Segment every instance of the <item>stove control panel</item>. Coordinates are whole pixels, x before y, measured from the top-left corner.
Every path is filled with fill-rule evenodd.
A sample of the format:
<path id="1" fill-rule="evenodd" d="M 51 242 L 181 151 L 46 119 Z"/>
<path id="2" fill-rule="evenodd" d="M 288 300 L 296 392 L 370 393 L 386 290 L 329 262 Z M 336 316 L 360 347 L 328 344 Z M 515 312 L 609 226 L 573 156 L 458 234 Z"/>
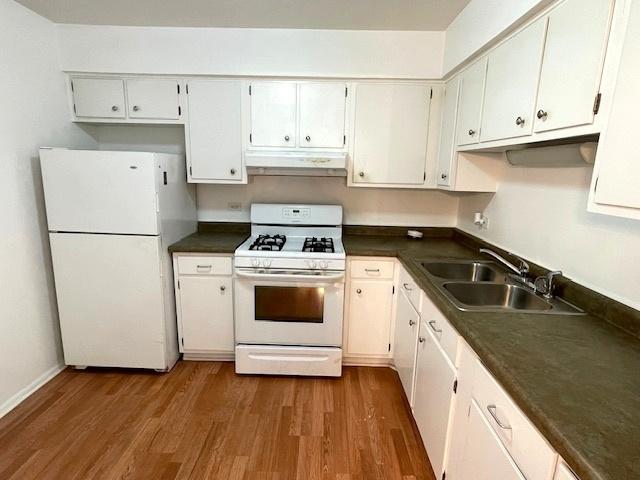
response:
<path id="1" fill-rule="evenodd" d="M 311 209 L 307 207 L 286 207 L 282 209 L 282 214 L 283 218 L 290 221 L 294 221 L 297 219 L 301 219 L 310 217 L 311 213 Z"/>

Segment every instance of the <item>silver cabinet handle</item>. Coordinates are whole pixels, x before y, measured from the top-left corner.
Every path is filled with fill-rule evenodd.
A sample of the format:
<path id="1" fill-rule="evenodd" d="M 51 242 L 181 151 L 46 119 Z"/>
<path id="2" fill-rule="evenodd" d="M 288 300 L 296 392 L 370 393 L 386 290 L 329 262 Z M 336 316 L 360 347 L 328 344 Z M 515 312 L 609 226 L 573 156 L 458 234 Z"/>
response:
<path id="1" fill-rule="evenodd" d="M 291 138 L 287 135 L 285 135 L 284 139 L 287 143 L 290 139 Z"/>
<path id="2" fill-rule="evenodd" d="M 411 320 L 409 320 L 409 326 L 413 326 L 417 323 L 415 321 Z"/>
<path id="3" fill-rule="evenodd" d="M 362 292 L 362 290 L 361 289 L 357 289 L 356 292 L 357 294 L 361 294 Z"/>
<path id="4" fill-rule="evenodd" d="M 311 137 L 307 135 L 305 138 L 306 141 L 309 142 L 311 141 Z"/>
<path id="5" fill-rule="evenodd" d="M 223 293 L 226 289 L 226 286 L 225 285 L 221 285 L 223 286 L 220 286 L 220 289 Z"/>
<path id="6" fill-rule="evenodd" d="M 538 119 L 545 120 L 547 119 L 548 113 L 545 111 L 541 109 L 537 112 L 537 114 L 536 115 Z"/>
<path id="7" fill-rule="evenodd" d="M 513 428 L 512 427 L 508 425 L 501 422 L 497 416 L 496 411 L 496 405 L 488 405 L 486 408 L 499 427 L 505 430 L 510 430 Z"/>
<path id="8" fill-rule="evenodd" d="M 138 111 L 140 110 L 140 107 L 136 105 L 133 106 L 133 111 L 137 112 Z"/>
<path id="9" fill-rule="evenodd" d="M 380 269 L 366 269 L 365 267 L 365 272 L 370 273 L 379 273 L 380 271 Z"/>
<path id="10" fill-rule="evenodd" d="M 212 267 L 212 265 L 208 264 L 210 265 L 197 265 L 197 269 L 211 269 Z"/>
<path id="11" fill-rule="evenodd" d="M 420 343 L 424 343 L 426 339 L 424 339 L 426 338 L 421 336 L 419 337 L 418 338 L 418 339 Z"/>
<path id="12" fill-rule="evenodd" d="M 442 333 L 442 329 L 438 329 L 436 328 L 437 322 L 433 320 L 428 322 L 429 325 L 434 332 L 440 334 L 438 333 Z"/>
<path id="13" fill-rule="evenodd" d="M 413 289 L 408 286 L 410 284 L 406 283 L 403 283 L 403 285 L 404 289 L 408 291 L 412 291 Z"/>
<path id="14" fill-rule="evenodd" d="M 524 126 L 525 122 L 525 120 L 523 118 L 519 116 L 516 120 L 515 122 L 517 126 Z"/>
<path id="15" fill-rule="evenodd" d="M 119 110 L 119 107 L 115 105 L 114 104 L 111 108 L 111 110 L 115 112 Z"/>
<path id="16" fill-rule="evenodd" d="M 361 177 L 364 177 L 365 174 L 364 171 L 361 171 L 357 174 Z"/>
<path id="17" fill-rule="evenodd" d="M 231 170 L 230 168 L 230 173 L 231 175 L 235 175 L 236 173 L 236 169 L 232 168 Z"/>
<path id="18" fill-rule="evenodd" d="M 443 180 L 447 178 L 448 176 L 447 174 L 443 173 L 441 175 L 441 179 L 443 179 Z"/>
<path id="19" fill-rule="evenodd" d="M 472 129 L 471 129 L 468 131 L 468 135 L 471 136 L 475 135 L 476 131 Z"/>

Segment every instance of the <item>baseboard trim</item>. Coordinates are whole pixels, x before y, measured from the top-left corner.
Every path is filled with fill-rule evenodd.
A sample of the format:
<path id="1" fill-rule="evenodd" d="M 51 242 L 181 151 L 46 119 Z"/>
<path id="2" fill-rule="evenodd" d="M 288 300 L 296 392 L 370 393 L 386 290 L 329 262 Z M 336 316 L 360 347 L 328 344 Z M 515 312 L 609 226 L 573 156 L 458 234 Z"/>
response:
<path id="1" fill-rule="evenodd" d="M 28 385 L 19 391 L 0 405 L 0 418 L 1 418 L 10 412 L 31 395 L 47 383 L 66 368 L 66 365 L 62 364 L 58 364 L 45 372 Z"/>
<path id="2" fill-rule="evenodd" d="M 343 366 L 358 366 L 381 367 L 388 367 L 392 366 L 392 359 L 387 357 L 386 358 L 382 357 L 343 357 Z"/>

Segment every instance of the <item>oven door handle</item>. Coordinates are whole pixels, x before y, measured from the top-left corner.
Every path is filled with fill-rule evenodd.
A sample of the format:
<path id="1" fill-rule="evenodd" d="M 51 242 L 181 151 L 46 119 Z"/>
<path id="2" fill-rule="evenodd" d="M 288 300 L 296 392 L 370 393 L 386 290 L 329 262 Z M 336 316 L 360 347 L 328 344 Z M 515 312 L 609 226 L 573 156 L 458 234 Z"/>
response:
<path id="1" fill-rule="evenodd" d="M 311 281 L 315 283 L 326 283 L 332 281 L 343 280 L 345 275 L 343 273 L 316 275 L 294 274 L 282 274 L 266 273 L 262 274 L 258 273 L 250 273 L 239 270 L 234 271 L 238 277 L 262 280 L 264 279 L 276 281 Z"/>

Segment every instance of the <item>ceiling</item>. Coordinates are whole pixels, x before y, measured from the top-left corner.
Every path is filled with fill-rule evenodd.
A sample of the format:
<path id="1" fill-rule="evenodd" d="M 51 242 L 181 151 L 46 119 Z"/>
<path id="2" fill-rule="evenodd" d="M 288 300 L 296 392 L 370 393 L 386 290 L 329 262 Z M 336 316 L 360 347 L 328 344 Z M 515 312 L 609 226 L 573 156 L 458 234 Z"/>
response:
<path id="1" fill-rule="evenodd" d="M 140 26 L 215 27 L 264 28 L 343 29 L 354 30 L 444 30 L 470 0 L 106 0 L 16 0 L 33 11 L 57 23 Z"/>

